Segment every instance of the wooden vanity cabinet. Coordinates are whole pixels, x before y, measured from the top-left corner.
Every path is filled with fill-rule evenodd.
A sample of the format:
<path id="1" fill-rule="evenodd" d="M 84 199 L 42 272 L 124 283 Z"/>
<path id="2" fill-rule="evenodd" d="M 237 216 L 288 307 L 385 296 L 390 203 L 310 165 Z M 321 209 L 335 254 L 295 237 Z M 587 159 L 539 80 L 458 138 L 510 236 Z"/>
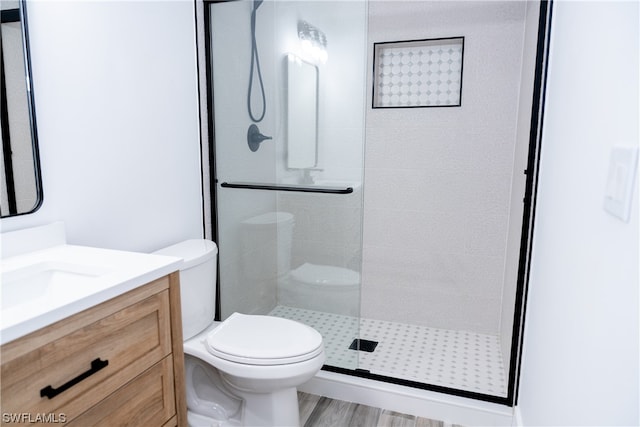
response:
<path id="1" fill-rule="evenodd" d="M 184 365 L 179 286 L 179 274 L 175 272 L 4 345 L 0 349 L 1 370 L 0 375 L 2 424 L 63 424 L 78 427 L 97 426 L 187 426 L 184 385 Z"/>

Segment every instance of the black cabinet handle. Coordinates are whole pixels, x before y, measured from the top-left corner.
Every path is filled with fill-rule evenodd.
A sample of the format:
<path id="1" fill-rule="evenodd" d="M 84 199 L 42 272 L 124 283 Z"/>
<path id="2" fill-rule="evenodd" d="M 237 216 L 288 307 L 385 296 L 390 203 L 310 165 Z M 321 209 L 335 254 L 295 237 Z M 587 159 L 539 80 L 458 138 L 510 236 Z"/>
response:
<path id="1" fill-rule="evenodd" d="M 75 385 L 83 380 L 96 373 L 107 366 L 109 362 L 106 360 L 103 361 L 98 358 L 91 362 L 91 368 L 87 371 L 81 374 L 64 384 L 58 388 L 53 388 L 51 384 L 40 390 L 40 397 L 46 397 L 51 399 Z"/>

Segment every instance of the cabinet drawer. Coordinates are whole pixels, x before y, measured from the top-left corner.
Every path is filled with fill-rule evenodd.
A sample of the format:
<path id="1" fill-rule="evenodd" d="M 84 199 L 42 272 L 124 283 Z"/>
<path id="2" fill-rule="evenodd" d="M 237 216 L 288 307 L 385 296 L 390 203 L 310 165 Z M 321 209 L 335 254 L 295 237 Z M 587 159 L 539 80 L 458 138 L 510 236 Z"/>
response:
<path id="1" fill-rule="evenodd" d="M 172 357 L 170 355 L 143 373 L 94 407 L 67 424 L 70 427 L 102 426 L 106 427 L 119 426 L 161 426 L 175 414 L 175 404 Z"/>
<path id="2" fill-rule="evenodd" d="M 91 323 L 73 330 L 55 340 L 45 340 L 32 350 L 3 361 L 1 372 L 2 381 L 1 394 L 3 412 L 20 413 L 64 413 L 67 420 L 71 420 L 171 353 L 171 331 L 169 307 L 169 292 L 164 290 L 132 305 L 128 305 L 115 312 L 102 313 L 103 317 L 91 319 Z M 41 390 L 48 386 L 63 391 L 51 398 L 41 396 Z M 91 374 L 87 375 L 95 359 L 109 361 L 107 365 Z M 67 388 L 65 386 L 80 378 L 75 384 Z"/>

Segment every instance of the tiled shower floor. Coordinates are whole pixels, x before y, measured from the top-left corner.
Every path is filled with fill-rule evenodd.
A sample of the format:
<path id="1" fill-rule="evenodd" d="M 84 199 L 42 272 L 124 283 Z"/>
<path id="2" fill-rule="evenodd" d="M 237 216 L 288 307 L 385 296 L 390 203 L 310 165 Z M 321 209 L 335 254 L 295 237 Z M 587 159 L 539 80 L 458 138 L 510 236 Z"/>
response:
<path id="1" fill-rule="evenodd" d="M 498 336 L 481 334 L 465 331 L 448 330 L 370 319 L 358 319 L 354 317 L 284 306 L 278 306 L 269 314 L 298 321 L 313 327 L 323 335 L 328 365 L 350 369 L 365 369 L 374 374 L 497 396 L 505 397 L 507 393 L 507 383 Z M 377 341 L 378 345 L 373 352 L 349 350 L 349 346 L 355 338 Z"/>

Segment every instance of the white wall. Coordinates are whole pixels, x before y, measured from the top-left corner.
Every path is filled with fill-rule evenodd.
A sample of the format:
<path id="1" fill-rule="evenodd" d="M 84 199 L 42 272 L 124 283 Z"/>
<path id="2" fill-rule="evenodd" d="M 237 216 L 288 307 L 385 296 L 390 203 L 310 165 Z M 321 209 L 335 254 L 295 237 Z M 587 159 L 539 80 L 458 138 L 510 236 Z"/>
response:
<path id="1" fill-rule="evenodd" d="M 631 222 L 625 223 L 607 214 L 602 208 L 611 148 L 617 145 L 638 146 L 639 134 L 639 60 L 639 6 L 637 2 L 573 2 L 557 1 L 554 8 L 551 52 L 534 241 L 519 404 L 523 425 L 639 425 L 639 240 L 638 180 L 635 189 Z"/>
<path id="2" fill-rule="evenodd" d="M 34 89 L 45 200 L 40 210 L 30 215 L 1 220 L 3 232 L 60 220 L 66 223 L 68 240 L 72 243 L 129 250 L 149 251 L 180 240 L 202 236 L 202 210 L 194 33 L 193 3 L 188 1 L 110 2 L 28 2 Z"/>

